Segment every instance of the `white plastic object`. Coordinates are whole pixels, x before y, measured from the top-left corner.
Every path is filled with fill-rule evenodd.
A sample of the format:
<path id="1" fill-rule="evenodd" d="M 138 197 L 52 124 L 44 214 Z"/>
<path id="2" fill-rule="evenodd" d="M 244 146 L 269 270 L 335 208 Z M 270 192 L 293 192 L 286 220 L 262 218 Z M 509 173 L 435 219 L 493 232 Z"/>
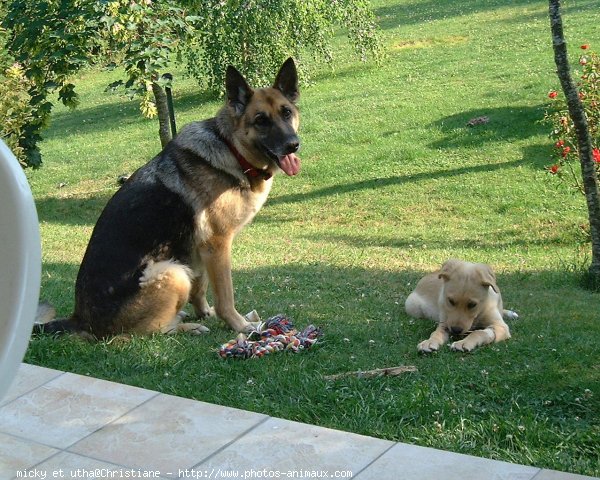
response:
<path id="1" fill-rule="evenodd" d="M 13 380 L 26 351 L 38 305 L 41 276 L 41 248 L 38 218 L 32 194 L 25 175 L 18 161 L 4 142 L 0 139 L 0 399 L 4 396 Z"/>

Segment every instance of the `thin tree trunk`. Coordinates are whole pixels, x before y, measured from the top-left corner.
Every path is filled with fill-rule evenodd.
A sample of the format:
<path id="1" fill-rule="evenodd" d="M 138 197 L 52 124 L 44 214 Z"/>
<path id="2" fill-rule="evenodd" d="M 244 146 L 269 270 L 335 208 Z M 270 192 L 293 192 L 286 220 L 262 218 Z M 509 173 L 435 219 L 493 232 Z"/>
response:
<path id="1" fill-rule="evenodd" d="M 157 113 L 159 122 L 159 135 L 163 149 L 171 139 L 169 112 L 165 90 L 157 83 L 153 81 L 152 88 L 157 109 Z"/>
<path id="2" fill-rule="evenodd" d="M 582 103 L 579 97 L 579 93 L 572 79 L 567 54 L 566 42 L 564 38 L 562 21 L 560 11 L 560 0 L 549 0 L 549 8 L 554 55 L 559 79 L 566 98 L 570 116 L 574 123 L 578 144 L 578 151 L 580 160 L 584 190 L 589 216 L 592 247 L 592 260 L 589 270 L 592 283 L 595 288 L 600 287 L 600 194 L 598 180 L 592 153 L 592 144 L 587 121 Z"/>

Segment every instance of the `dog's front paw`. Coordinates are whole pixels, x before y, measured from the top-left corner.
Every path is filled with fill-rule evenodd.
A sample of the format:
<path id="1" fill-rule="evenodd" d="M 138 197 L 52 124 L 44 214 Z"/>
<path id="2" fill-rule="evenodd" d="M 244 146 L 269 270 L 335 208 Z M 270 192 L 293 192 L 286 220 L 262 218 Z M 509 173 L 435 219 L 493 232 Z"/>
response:
<path id="1" fill-rule="evenodd" d="M 243 333 L 248 334 L 255 332 L 260 331 L 264 324 L 261 320 L 259 315 L 256 310 L 252 310 L 252 311 L 243 316 L 245 324 L 239 332 Z"/>
<path id="2" fill-rule="evenodd" d="M 440 346 L 440 344 L 434 340 L 428 339 L 419 343 L 417 347 L 419 353 L 430 353 L 434 352 L 438 350 Z"/>
<path id="3" fill-rule="evenodd" d="M 459 341 L 453 342 L 450 346 L 451 350 L 454 351 L 469 352 L 473 351 L 476 347 L 476 343 L 473 342 L 468 339 L 464 339 Z"/>

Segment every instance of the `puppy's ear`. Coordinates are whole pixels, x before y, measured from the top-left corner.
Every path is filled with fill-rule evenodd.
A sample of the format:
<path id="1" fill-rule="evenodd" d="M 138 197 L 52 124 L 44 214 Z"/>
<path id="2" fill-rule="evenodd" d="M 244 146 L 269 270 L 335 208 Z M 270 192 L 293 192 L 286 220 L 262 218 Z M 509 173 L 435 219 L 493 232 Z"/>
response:
<path id="1" fill-rule="evenodd" d="M 238 117 L 242 115 L 253 94 L 253 90 L 249 86 L 244 78 L 239 71 L 232 66 L 228 66 L 226 73 L 226 86 L 227 100 L 228 104 L 232 109 L 234 113 Z"/>
<path id="2" fill-rule="evenodd" d="M 482 264 L 477 264 L 477 270 L 479 277 L 480 275 L 482 285 L 487 288 L 491 287 L 497 293 L 499 293 L 499 289 L 497 285 L 495 273 L 493 271 L 488 265 Z"/>
<path id="3" fill-rule="evenodd" d="M 450 259 L 443 264 L 438 274 L 439 278 L 445 280 L 443 281 L 447 281 L 449 280 L 452 273 L 460 262 L 459 261 L 454 259 Z"/>
<path id="4" fill-rule="evenodd" d="M 295 63 L 291 57 L 285 61 L 280 69 L 274 82 L 273 87 L 281 92 L 287 99 L 293 103 L 297 101 L 299 97 L 298 78 Z"/>

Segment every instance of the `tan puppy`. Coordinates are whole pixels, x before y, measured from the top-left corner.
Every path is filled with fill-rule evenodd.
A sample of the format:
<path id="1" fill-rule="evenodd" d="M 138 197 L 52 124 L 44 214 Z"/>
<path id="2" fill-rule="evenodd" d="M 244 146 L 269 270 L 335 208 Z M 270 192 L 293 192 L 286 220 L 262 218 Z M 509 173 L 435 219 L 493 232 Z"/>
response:
<path id="1" fill-rule="evenodd" d="M 450 335 L 468 334 L 464 339 L 451 343 L 451 349 L 457 351 L 471 351 L 479 346 L 508 339 L 510 335 L 509 327 L 502 318 L 513 319 L 519 318 L 515 312 L 503 309 L 503 303 L 494 272 L 488 265 L 451 259 L 447 261 L 440 270 L 426 276 L 419 281 L 415 289 L 408 297 L 404 305 L 408 315 L 417 318 L 427 318 L 438 322 L 438 326 L 428 339 L 421 342 L 417 347 L 419 352 L 426 353 L 436 351 L 449 340 Z"/>

